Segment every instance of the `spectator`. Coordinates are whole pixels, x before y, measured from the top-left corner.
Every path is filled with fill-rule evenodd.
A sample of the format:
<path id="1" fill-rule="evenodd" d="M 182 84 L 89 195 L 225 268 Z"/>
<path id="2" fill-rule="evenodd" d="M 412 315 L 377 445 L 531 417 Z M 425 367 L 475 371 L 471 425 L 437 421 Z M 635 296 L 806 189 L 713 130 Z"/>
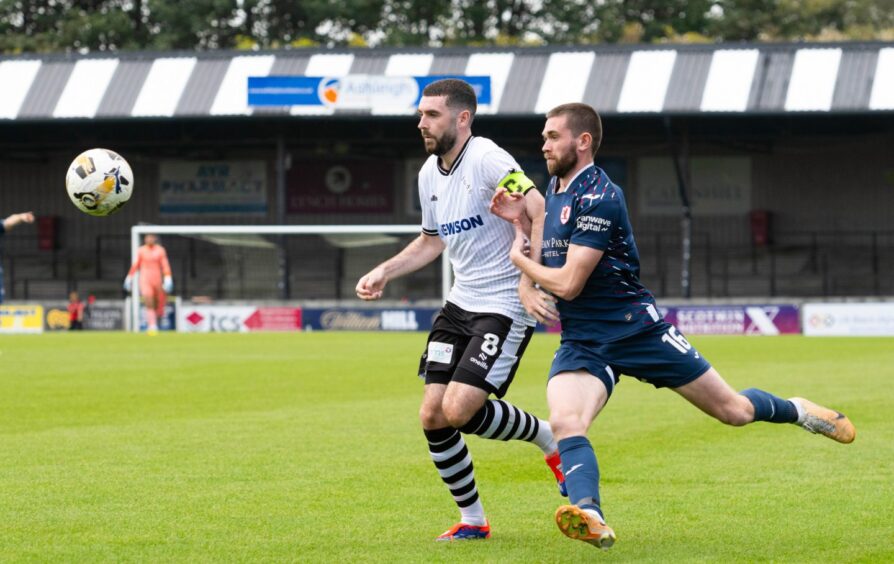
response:
<path id="1" fill-rule="evenodd" d="M 82 330 L 85 311 L 85 304 L 80 300 L 77 292 L 72 291 L 69 296 L 69 303 L 68 307 L 69 317 L 69 330 Z"/>

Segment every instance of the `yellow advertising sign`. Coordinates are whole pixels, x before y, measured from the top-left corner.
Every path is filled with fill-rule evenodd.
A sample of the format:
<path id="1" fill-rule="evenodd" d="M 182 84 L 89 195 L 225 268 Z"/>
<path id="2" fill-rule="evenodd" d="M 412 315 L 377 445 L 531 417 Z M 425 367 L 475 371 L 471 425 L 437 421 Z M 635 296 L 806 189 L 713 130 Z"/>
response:
<path id="1" fill-rule="evenodd" d="M 63 309 L 56 307 L 50 307 L 46 313 L 46 327 L 50 330 L 68 330 L 70 326 L 70 315 L 67 309 Z"/>
<path id="2" fill-rule="evenodd" d="M 42 306 L 38 305 L 2 305 L 0 308 L 0 333 L 43 333 L 43 317 L 44 311 Z"/>

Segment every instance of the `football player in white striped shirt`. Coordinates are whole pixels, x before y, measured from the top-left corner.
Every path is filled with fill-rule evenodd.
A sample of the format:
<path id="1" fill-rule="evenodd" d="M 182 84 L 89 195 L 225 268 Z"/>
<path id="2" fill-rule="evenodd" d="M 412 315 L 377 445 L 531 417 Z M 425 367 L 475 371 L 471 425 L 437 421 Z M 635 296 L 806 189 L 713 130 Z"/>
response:
<path id="1" fill-rule="evenodd" d="M 542 225 L 544 198 L 525 177 L 515 159 L 490 140 L 472 135 L 471 126 L 478 103 L 472 86 L 455 78 L 433 82 L 424 89 L 418 108 L 419 127 L 429 157 L 419 173 L 419 193 L 422 209 L 422 233 L 398 254 L 376 267 L 358 281 L 355 292 L 363 300 L 379 300 L 388 281 L 415 271 L 435 260 L 447 247 L 456 280 L 435 322 L 420 362 L 420 376 L 426 380 L 420 418 L 434 464 L 460 510 L 461 521 L 439 536 L 437 540 L 489 539 L 490 529 L 475 483 L 472 460 L 463 439 L 462 432 L 499 440 L 517 439 L 532 442 L 542 450 L 564 496 L 564 481 L 550 424 L 500 399 L 488 399 L 491 394 L 501 399 L 512 380 L 535 325 L 522 302 L 537 299 L 532 283 L 519 284 L 520 273 L 509 259 L 509 249 L 514 237 L 514 226 L 489 213 L 490 200 L 498 187 L 525 194 L 529 212 L 536 222 L 531 247 L 539 261 L 539 229 Z"/>

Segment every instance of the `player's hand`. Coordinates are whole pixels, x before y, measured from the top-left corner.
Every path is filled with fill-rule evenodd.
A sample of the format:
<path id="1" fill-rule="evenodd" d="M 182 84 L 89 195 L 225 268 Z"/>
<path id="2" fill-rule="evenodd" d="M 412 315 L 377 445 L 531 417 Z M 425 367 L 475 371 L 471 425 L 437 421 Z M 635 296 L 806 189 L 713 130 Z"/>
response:
<path id="1" fill-rule="evenodd" d="M 387 282 L 383 269 L 379 267 L 377 267 L 362 277 L 358 282 L 355 289 L 356 294 L 360 299 L 367 300 L 376 300 L 381 298 L 383 294 L 383 290 Z"/>
<path id="2" fill-rule="evenodd" d="M 515 236 L 510 251 L 510 258 L 517 266 L 519 262 L 527 258 L 530 252 L 530 242 L 523 230 L 520 221 L 516 219 L 512 222 L 515 229 Z"/>
<path id="3" fill-rule="evenodd" d="M 491 213 L 507 221 L 519 220 L 525 214 L 526 210 L 526 203 L 525 196 L 518 192 L 510 192 L 502 187 L 498 187 L 495 192 L 491 200 L 490 209 Z"/>
<path id="4" fill-rule="evenodd" d="M 171 293 L 173 289 L 173 282 L 171 276 L 164 276 L 162 287 L 165 293 Z"/>
<path id="5" fill-rule="evenodd" d="M 559 320 L 559 316 L 556 307 L 556 298 L 540 289 L 536 288 L 532 285 L 522 285 L 519 289 L 519 293 L 520 299 L 527 312 L 540 323 L 550 326 L 555 325 Z"/>
<path id="6" fill-rule="evenodd" d="M 132 286 L 132 278 L 131 276 L 127 276 L 124 281 L 123 284 L 123 289 L 127 292 L 131 292 Z"/>

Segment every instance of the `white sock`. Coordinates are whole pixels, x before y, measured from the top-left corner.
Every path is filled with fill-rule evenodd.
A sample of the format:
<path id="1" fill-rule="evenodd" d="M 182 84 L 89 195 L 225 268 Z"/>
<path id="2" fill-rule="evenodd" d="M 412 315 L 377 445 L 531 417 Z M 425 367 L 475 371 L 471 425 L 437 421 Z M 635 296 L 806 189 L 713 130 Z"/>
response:
<path id="1" fill-rule="evenodd" d="M 594 509 L 586 508 L 588 509 L 582 509 L 582 510 L 598 520 L 598 521 L 604 525 L 606 524 L 604 519 L 603 517 L 599 512 Z"/>
<path id="2" fill-rule="evenodd" d="M 549 423 L 538 418 L 531 414 L 526 412 L 503 400 L 487 400 L 482 408 L 470 422 L 462 428 L 463 432 L 480 436 L 484 438 L 498 440 L 521 440 L 534 443 L 547 455 L 554 453 L 558 447 L 553 435 Z"/>
<path id="3" fill-rule="evenodd" d="M 486 520 L 483 507 L 479 499 L 472 504 L 466 507 L 460 507 L 461 517 L 461 522 L 470 525 L 479 526 L 483 526 L 486 524 Z"/>
<path id="4" fill-rule="evenodd" d="M 540 427 L 532 442 L 538 446 L 546 456 L 550 455 L 558 450 L 558 446 L 552 432 L 550 424 L 546 421 L 538 419 Z"/>
<path id="5" fill-rule="evenodd" d="M 798 415 L 797 422 L 796 420 L 795 424 L 801 425 L 804 421 L 806 417 L 806 411 L 798 400 L 790 399 L 789 400 L 795 407 Z"/>

